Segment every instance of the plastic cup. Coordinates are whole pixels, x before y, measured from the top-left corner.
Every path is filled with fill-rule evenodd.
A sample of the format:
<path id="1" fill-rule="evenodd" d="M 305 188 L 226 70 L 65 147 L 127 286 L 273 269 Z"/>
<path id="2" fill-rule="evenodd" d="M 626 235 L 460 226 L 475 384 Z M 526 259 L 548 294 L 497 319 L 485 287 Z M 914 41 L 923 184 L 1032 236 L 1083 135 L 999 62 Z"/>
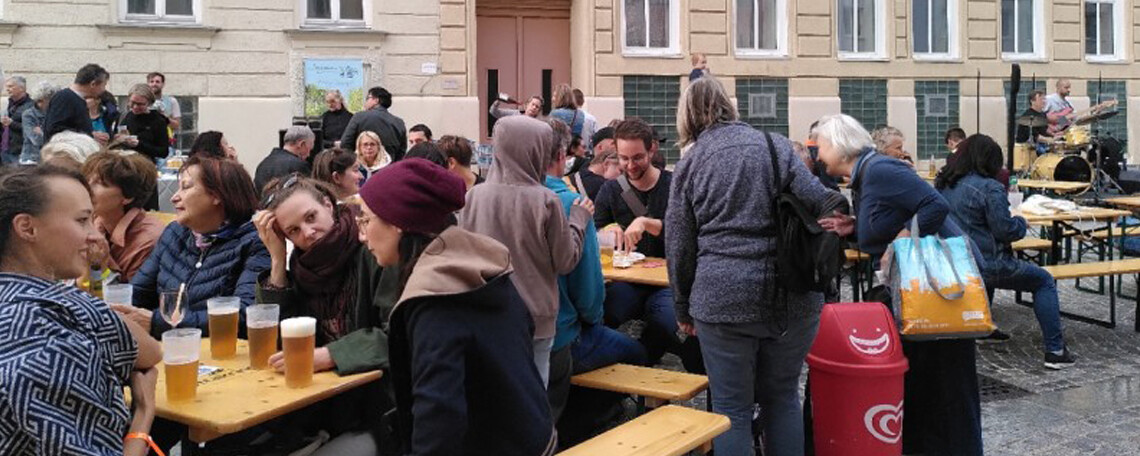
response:
<path id="1" fill-rule="evenodd" d="M 247 331 L 247 338 L 249 343 L 250 357 L 250 367 L 256 369 L 269 369 L 269 359 L 277 350 L 279 306 L 275 304 L 260 304 L 247 307 L 246 311 Z"/>
<path id="2" fill-rule="evenodd" d="M 131 284 L 112 284 L 108 285 L 104 285 L 103 291 L 104 295 L 104 301 L 109 304 L 132 305 L 133 293 L 133 288 Z"/>
<path id="3" fill-rule="evenodd" d="M 297 317 L 280 321 L 280 327 L 285 363 L 285 372 L 286 386 L 290 388 L 301 388 L 309 386 L 312 382 L 313 370 L 313 358 L 315 347 L 315 319 L 310 317 Z"/>
<path id="4" fill-rule="evenodd" d="M 207 299 L 208 325 L 212 359 L 228 359 L 235 356 L 239 321 L 240 301 L 239 297 L 220 297 Z"/>
<path id="5" fill-rule="evenodd" d="M 167 401 L 184 401 L 191 400 L 196 397 L 198 365 L 201 342 L 201 330 L 196 328 L 182 328 L 165 331 L 162 335 L 163 356 Z"/>

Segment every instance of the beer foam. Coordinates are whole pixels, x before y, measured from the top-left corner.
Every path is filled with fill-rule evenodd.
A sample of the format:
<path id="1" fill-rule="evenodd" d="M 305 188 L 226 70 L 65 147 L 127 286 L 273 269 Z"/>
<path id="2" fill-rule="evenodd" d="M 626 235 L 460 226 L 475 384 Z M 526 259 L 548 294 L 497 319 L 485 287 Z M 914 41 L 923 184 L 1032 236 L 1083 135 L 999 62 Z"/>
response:
<path id="1" fill-rule="evenodd" d="M 279 331 L 282 338 L 286 338 L 307 337 L 315 334 L 315 327 L 316 319 L 309 317 L 298 317 L 282 320 L 280 323 Z"/>
<path id="2" fill-rule="evenodd" d="M 208 308 L 208 315 L 215 315 L 213 316 L 221 315 L 225 315 L 237 313 L 241 309 L 237 307 L 224 307 L 222 308 Z"/>

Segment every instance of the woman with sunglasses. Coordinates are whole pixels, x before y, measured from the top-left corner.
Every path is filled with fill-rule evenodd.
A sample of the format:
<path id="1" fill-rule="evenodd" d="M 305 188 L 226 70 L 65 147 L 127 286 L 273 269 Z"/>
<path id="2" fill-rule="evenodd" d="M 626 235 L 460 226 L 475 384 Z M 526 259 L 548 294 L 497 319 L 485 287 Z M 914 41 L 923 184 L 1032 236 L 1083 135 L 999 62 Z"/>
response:
<path id="1" fill-rule="evenodd" d="M 388 369 L 387 335 L 381 328 L 395 299 L 395 275 L 385 273 L 361 243 L 357 219 L 359 209 L 355 205 L 339 204 L 337 191 L 326 183 L 294 174 L 288 177 L 271 181 L 267 186 L 262 208 L 254 218 L 257 231 L 271 258 L 271 268 L 260 276 L 257 283 L 259 302 L 280 304 L 283 318 L 293 316 L 310 316 L 316 318 L 318 330 L 313 366 L 315 371 L 335 370 L 340 376 L 373 370 Z M 370 454 L 377 446 L 381 413 L 390 408 L 384 399 L 386 394 L 354 394 L 351 400 L 335 400 L 335 413 L 315 413 L 310 415 L 321 416 L 319 426 L 336 438 L 321 449 L 329 454 Z M 284 370 L 284 355 L 279 352 L 270 358 L 271 363 L 279 372 Z M 286 254 L 285 238 L 295 245 L 291 255 Z"/>

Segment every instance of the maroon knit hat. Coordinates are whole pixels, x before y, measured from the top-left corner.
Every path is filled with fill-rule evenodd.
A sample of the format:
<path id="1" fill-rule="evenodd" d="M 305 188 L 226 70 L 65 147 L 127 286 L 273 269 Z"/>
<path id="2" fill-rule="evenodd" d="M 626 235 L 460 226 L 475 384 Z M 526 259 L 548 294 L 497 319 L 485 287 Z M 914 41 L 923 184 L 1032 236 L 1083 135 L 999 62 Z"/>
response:
<path id="1" fill-rule="evenodd" d="M 462 208 L 465 203 L 466 184 L 462 179 L 436 164 L 422 158 L 408 158 L 383 168 L 370 177 L 360 191 L 360 195 L 367 207 L 381 219 L 405 231 L 429 234 L 439 233 L 447 226 L 452 213 Z"/>

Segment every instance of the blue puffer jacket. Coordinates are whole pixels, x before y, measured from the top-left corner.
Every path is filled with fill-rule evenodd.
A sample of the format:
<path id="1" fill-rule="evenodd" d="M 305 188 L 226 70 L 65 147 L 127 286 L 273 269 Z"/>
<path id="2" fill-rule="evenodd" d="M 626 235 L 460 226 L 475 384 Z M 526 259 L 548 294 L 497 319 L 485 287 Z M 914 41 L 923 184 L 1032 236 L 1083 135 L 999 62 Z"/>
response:
<path id="1" fill-rule="evenodd" d="M 270 269 L 270 256 L 262 243 L 252 222 L 247 222 L 233 230 L 223 230 L 205 251 L 198 249 L 192 231 L 175 222 L 166 228 L 150 256 L 132 280 L 134 306 L 156 310 L 159 303 L 159 291 L 178 290 L 182 283 L 186 283 L 185 316 L 179 327 L 196 327 L 202 329 L 204 337 L 208 335 L 207 299 L 222 296 L 238 296 L 242 306 L 241 318 L 244 322 L 244 308 L 254 302 L 256 280 L 259 274 Z M 157 310 L 152 317 L 151 335 L 157 337 L 170 328 Z"/>

